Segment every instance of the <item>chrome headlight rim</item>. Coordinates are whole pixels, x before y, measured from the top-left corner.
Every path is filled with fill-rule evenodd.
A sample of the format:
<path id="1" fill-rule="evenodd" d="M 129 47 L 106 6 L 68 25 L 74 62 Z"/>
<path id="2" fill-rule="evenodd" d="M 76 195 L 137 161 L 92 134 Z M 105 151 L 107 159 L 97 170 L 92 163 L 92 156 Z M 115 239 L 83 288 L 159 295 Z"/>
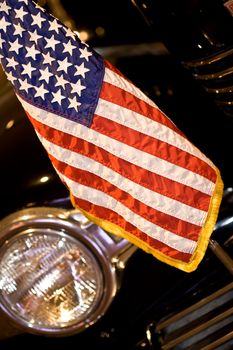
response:
<path id="1" fill-rule="evenodd" d="M 49 207 L 33 207 L 35 208 L 24 209 L 9 215 L 0 222 L 0 250 L 2 250 L 9 240 L 16 236 L 24 233 L 28 230 L 42 230 L 50 232 L 53 230 L 61 235 L 67 235 L 80 242 L 90 251 L 93 255 L 102 271 L 103 281 L 103 293 L 99 300 L 99 304 L 95 307 L 87 319 L 78 322 L 72 325 L 62 328 L 55 328 L 31 327 L 24 320 L 17 317 L 14 314 L 2 301 L 2 297 L 0 294 L 0 308 L 9 319 L 23 330 L 29 333 L 39 334 L 49 336 L 63 336 L 70 335 L 81 332 L 85 329 L 94 324 L 104 315 L 112 301 L 118 288 L 116 273 L 115 269 L 104 246 L 99 243 L 94 234 L 82 228 L 82 222 L 73 219 L 73 211 Z M 83 219 L 84 217 L 80 214 Z"/>

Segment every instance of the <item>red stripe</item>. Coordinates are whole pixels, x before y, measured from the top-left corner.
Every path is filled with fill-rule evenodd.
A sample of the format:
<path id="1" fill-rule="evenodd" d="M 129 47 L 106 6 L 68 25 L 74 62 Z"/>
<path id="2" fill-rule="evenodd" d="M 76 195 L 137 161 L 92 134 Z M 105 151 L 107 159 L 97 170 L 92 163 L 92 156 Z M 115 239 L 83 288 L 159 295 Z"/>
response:
<path id="1" fill-rule="evenodd" d="M 186 238 L 197 241 L 198 239 L 200 228 L 199 226 L 192 224 L 186 222 L 152 208 L 146 205 L 120 189 L 107 181 L 96 175 L 87 171 L 82 170 L 78 169 L 58 160 L 51 155 L 49 155 L 51 161 L 55 167 L 57 169 L 64 175 L 75 182 L 104 192 L 121 203 L 127 207 L 132 211 L 136 213 L 140 213 L 140 216 L 164 229 Z"/>
<path id="2" fill-rule="evenodd" d="M 194 156 L 174 146 L 168 144 L 155 138 L 151 137 L 110 120 L 100 116 L 95 115 L 92 124 L 91 128 L 101 133 L 128 145 L 131 146 L 172 163 L 196 173 L 205 177 L 214 183 L 216 180 L 216 172 L 208 164 Z"/>
<path id="3" fill-rule="evenodd" d="M 73 196 L 74 201 L 76 205 L 82 209 L 98 218 L 108 221 L 122 228 L 148 245 L 150 247 L 160 252 L 169 257 L 187 262 L 189 261 L 192 255 L 190 254 L 180 252 L 174 249 L 159 241 L 148 236 L 134 226 L 130 223 L 126 221 L 118 214 L 109 209 L 99 206 L 93 204 L 87 201 L 77 198 Z"/>
<path id="4" fill-rule="evenodd" d="M 189 187 L 155 174 L 151 172 L 117 157 L 106 151 L 86 141 L 49 127 L 41 123 L 34 119 L 27 113 L 30 120 L 35 128 L 41 136 L 55 144 L 88 157 L 102 164 L 134 182 L 139 184 L 142 186 L 161 194 L 201 210 L 208 211 L 210 200 L 210 196 Z M 194 197 L 196 201 L 192 201 Z"/>
<path id="5" fill-rule="evenodd" d="M 109 69 L 123 78 L 127 81 L 131 83 L 132 85 L 132 83 L 128 78 L 124 76 L 122 72 L 120 71 L 108 61 L 106 60 L 104 60 L 104 63 L 105 67 L 109 68 Z"/>
<path id="6" fill-rule="evenodd" d="M 148 118 L 158 122 L 168 127 L 176 132 L 186 138 L 186 137 L 176 126 L 158 107 L 156 108 L 150 105 L 144 101 L 139 98 L 141 97 L 136 96 L 122 88 L 116 86 L 106 82 L 103 82 L 101 91 L 100 96 L 101 98 L 109 101 L 116 104 L 129 109 L 142 115 Z M 109 63 L 107 65 L 105 60 L 105 65 L 111 70 L 119 75 L 129 82 L 117 69 Z"/>

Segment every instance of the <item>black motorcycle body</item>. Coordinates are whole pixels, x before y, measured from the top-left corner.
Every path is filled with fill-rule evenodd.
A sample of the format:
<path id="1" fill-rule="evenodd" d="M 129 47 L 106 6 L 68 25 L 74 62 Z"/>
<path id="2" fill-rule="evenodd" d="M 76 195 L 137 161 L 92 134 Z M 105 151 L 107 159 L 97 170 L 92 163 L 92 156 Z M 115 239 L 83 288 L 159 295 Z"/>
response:
<path id="1" fill-rule="evenodd" d="M 113 255 L 109 254 L 109 263 L 113 266 L 116 283 L 112 291 L 111 299 L 102 313 L 85 327 L 68 334 L 58 330 L 54 333 L 48 333 L 28 327 L 24 324 L 18 324 L 2 304 L 0 316 L 0 349 L 16 346 L 31 349 L 35 342 L 40 347 L 56 349 L 73 348 L 84 349 L 91 348 L 111 350 L 118 349 L 183 349 L 187 350 L 202 349 L 233 349 L 233 260 L 233 189 L 231 157 L 232 120 L 225 117 L 192 79 L 173 58 L 160 42 L 143 42 L 142 36 L 139 43 L 117 45 L 100 49 L 123 73 L 152 98 L 190 139 L 199 148 L 220 168 L 225 186 L 225 189 L 217 223 L 205 256 L 197 270 L 191 273 L 184 272 L 160 262 L 150 255 L 125 243 L 120 260 L 113 262 Z M 73 207 L 69 198 L 69 193 L 56 174 L 29 121 L 23 111 L 3 73 L 1 72 L 0 108 L 1 112 L 0 138 L 0 156 L 1 164 L 0 181 L 2 186 L 0 219 L 23 210 L 33 210 L 33 214 L 42 209 L 48 212 L 54 209 L 72 213 Z M 84 231 L 91 235 L 99 230 L 95 224 L 85 227 Z M 6 237 L 0 231 L 0 241 L 2 246 Z M 77 220 L 78 232 L 83 229 Z M 220 132 L 224 140 L 220 143 L 219 136 Z M 105 294 L 109 293 L 106 287 Z"/>

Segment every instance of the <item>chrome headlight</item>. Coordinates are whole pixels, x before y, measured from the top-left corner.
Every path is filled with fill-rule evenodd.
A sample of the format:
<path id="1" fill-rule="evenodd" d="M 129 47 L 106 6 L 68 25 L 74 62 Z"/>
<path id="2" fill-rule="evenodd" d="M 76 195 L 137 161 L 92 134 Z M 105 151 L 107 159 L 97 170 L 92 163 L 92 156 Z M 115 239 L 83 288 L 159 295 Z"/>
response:
<path id="1" fill-rule="evenodd" d="M 103 235 L 107 234 L 97 226 L 92 224 L 89 229 L 83 229 L 86 219 L 79 213 L 70 215 L 68 211 L 51 208 L 35 208 L 21 211 L 11 215 L 0 222 L 0 233 L 1 237 L 0 254 L 0 305 L 4 312 L 16 322 L 28 330 L 41 333 L 62 335 L 79 332 L 93 323 L 104 314 L 111 302 L 117 289 L 117 283 L 114 265 L 112 263 L 114 242 L 103 244 Z M 104 239 L 105 243 L 110 239 L 109 235 Z M 97 236 L 101 236 L 99 242 Z"/>

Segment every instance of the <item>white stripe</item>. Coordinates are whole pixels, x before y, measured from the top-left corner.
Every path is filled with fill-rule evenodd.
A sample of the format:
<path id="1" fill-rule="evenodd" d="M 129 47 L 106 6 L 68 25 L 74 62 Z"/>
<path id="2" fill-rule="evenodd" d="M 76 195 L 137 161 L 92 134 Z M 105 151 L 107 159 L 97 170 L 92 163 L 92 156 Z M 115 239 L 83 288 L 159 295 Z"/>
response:
<path id="1" fill-rule="evenodd" d="M 59 175 L 71 190 L 72 194 L 76 197 L 81 199 L 86 200 L 92 203 L 114 211 L 119 215 L 123 217 L 127 222 L 131 223 L 144 233 L 153 238 L 181 252 L 192 254 L 196 247 L 196 242 L 192 240 L 179 236 L 152 223 L 143 218 L 130 210 L 122 204 L 110 196 L 103 192 L 77 183 L 64 176 L 64 175 L 58 172 Z"/>
<path id="2" fill-rule="evenodd" d="M 122 176 L 113 170 L 90 158 L 69 150 L 65 149 L 46 140 L 38 133 L 37 133 L 40 140 L 47 151 L 50 154 L 58 160 L 72 166 L 92 173 L 104 179 L 124 191 L 128 193 L 136 199 L 154 209 L 190 223 L 200 226 L 202 226 L 206 218 L 207 212 L 197 209 L 175 200 L 152 191 Z"/>
<path id="3" fill-rule="evenodd" d="M 116 86 L 130 93 L 139 98 L 151 106 L 157 108 L 155 109 L 159 109 L 157 105 L 142 92 L 141 90 L 121 76 L 110 69 L 106 67 L 105 68 L 105 73 L 103 81 L 104 81 L 111 84 Z"/>
<path id="4" fill-rule="evenodd" d="M 32 117 L 46 125 L 87 141 L 113 154 L 114 155 L 140 167 L 172 180 L 191 187 L 206 194 L 211 195 L 214 188 L 214 183 L 200 175 L 173 164 L 167 161 L 154 156 L 115 140 L 94 130 L 75 122 L 38 108 L 29 104 L 18 96 L 24 108 Z"/>
<path id="5" fill-rule="evenodd" d="M 116 157 L 121 158 L 129 162 L 147 170 L 168 178 L 169 179 L 191 187 L 206 194 L 211 195 L 214 188 L 214 183 L 202 176 L 194 173 L 179 166 L 171 163 L 165 160 L 144 152 L 113 139 L 83 125 L 68 119 L 46 111 L 33 106 L 19 98 L 26 111 L 37 120 L 51 127 L 87 141 L 115 155 Z"/>
<path id="6" fill-rule="evenodd" d="M 171 129 L 160 123 L 147 118 L 140 114 L 124 107 L 120 106 L 108 101 L 101 99 L 100 98 L 95 112 L 95 114 L 113 121 L 139 132 L 159 140 L 165 142 L 201 159 L 207 163 L 208 165 L 212 167 L 212 162 L 202 154 L 199 150 L 195 149 L 187 139 L 183 137 Z"/>
<path id="7" fill-rule="evenodd" d="M 170 118 L 166 116 L 164 112 L 162 112 L 156 104 L 150 99 L 139 89 L 136 86 L 129 82 L 123 77 L 119 75 L 115 72 L 106 67 L 105 70 L 104 81 L 122 89 L 130 93 L 148 104 L 153 107 L 157 109 L 168 119 L 175 125 Z M 169 128 L 161 124 L 159 130 L 161 130 L 163 135 L 170 137 L 163 141 L 170 143 L 175 146 L 184 150 L 191 154 L 192 154 L 203 160 L 213 168 L 215 169 L 214 164 L 197 148 L 188 140 Z M 141 128 L 146 119 L 150 119 L 144 117 L 142 122 L 140 121 L 140 128 Z M 156 133 L 151 136 L 156 135 L 157 139 L 158 126 L 156 126 Z M 141 121 L 142 119 L 141 114 L 139 116 Z M 165 130 L 162 129 L 168 129 L 169 133 Z M 154 121 L 154 123 L 160 124 L 159 123 Z M 120 119 L 118 122 L 121 123 Z M 177 143 L 172 143 L 175 141 Z M 133 128 L 133 126 L 129 126 Z"/>

